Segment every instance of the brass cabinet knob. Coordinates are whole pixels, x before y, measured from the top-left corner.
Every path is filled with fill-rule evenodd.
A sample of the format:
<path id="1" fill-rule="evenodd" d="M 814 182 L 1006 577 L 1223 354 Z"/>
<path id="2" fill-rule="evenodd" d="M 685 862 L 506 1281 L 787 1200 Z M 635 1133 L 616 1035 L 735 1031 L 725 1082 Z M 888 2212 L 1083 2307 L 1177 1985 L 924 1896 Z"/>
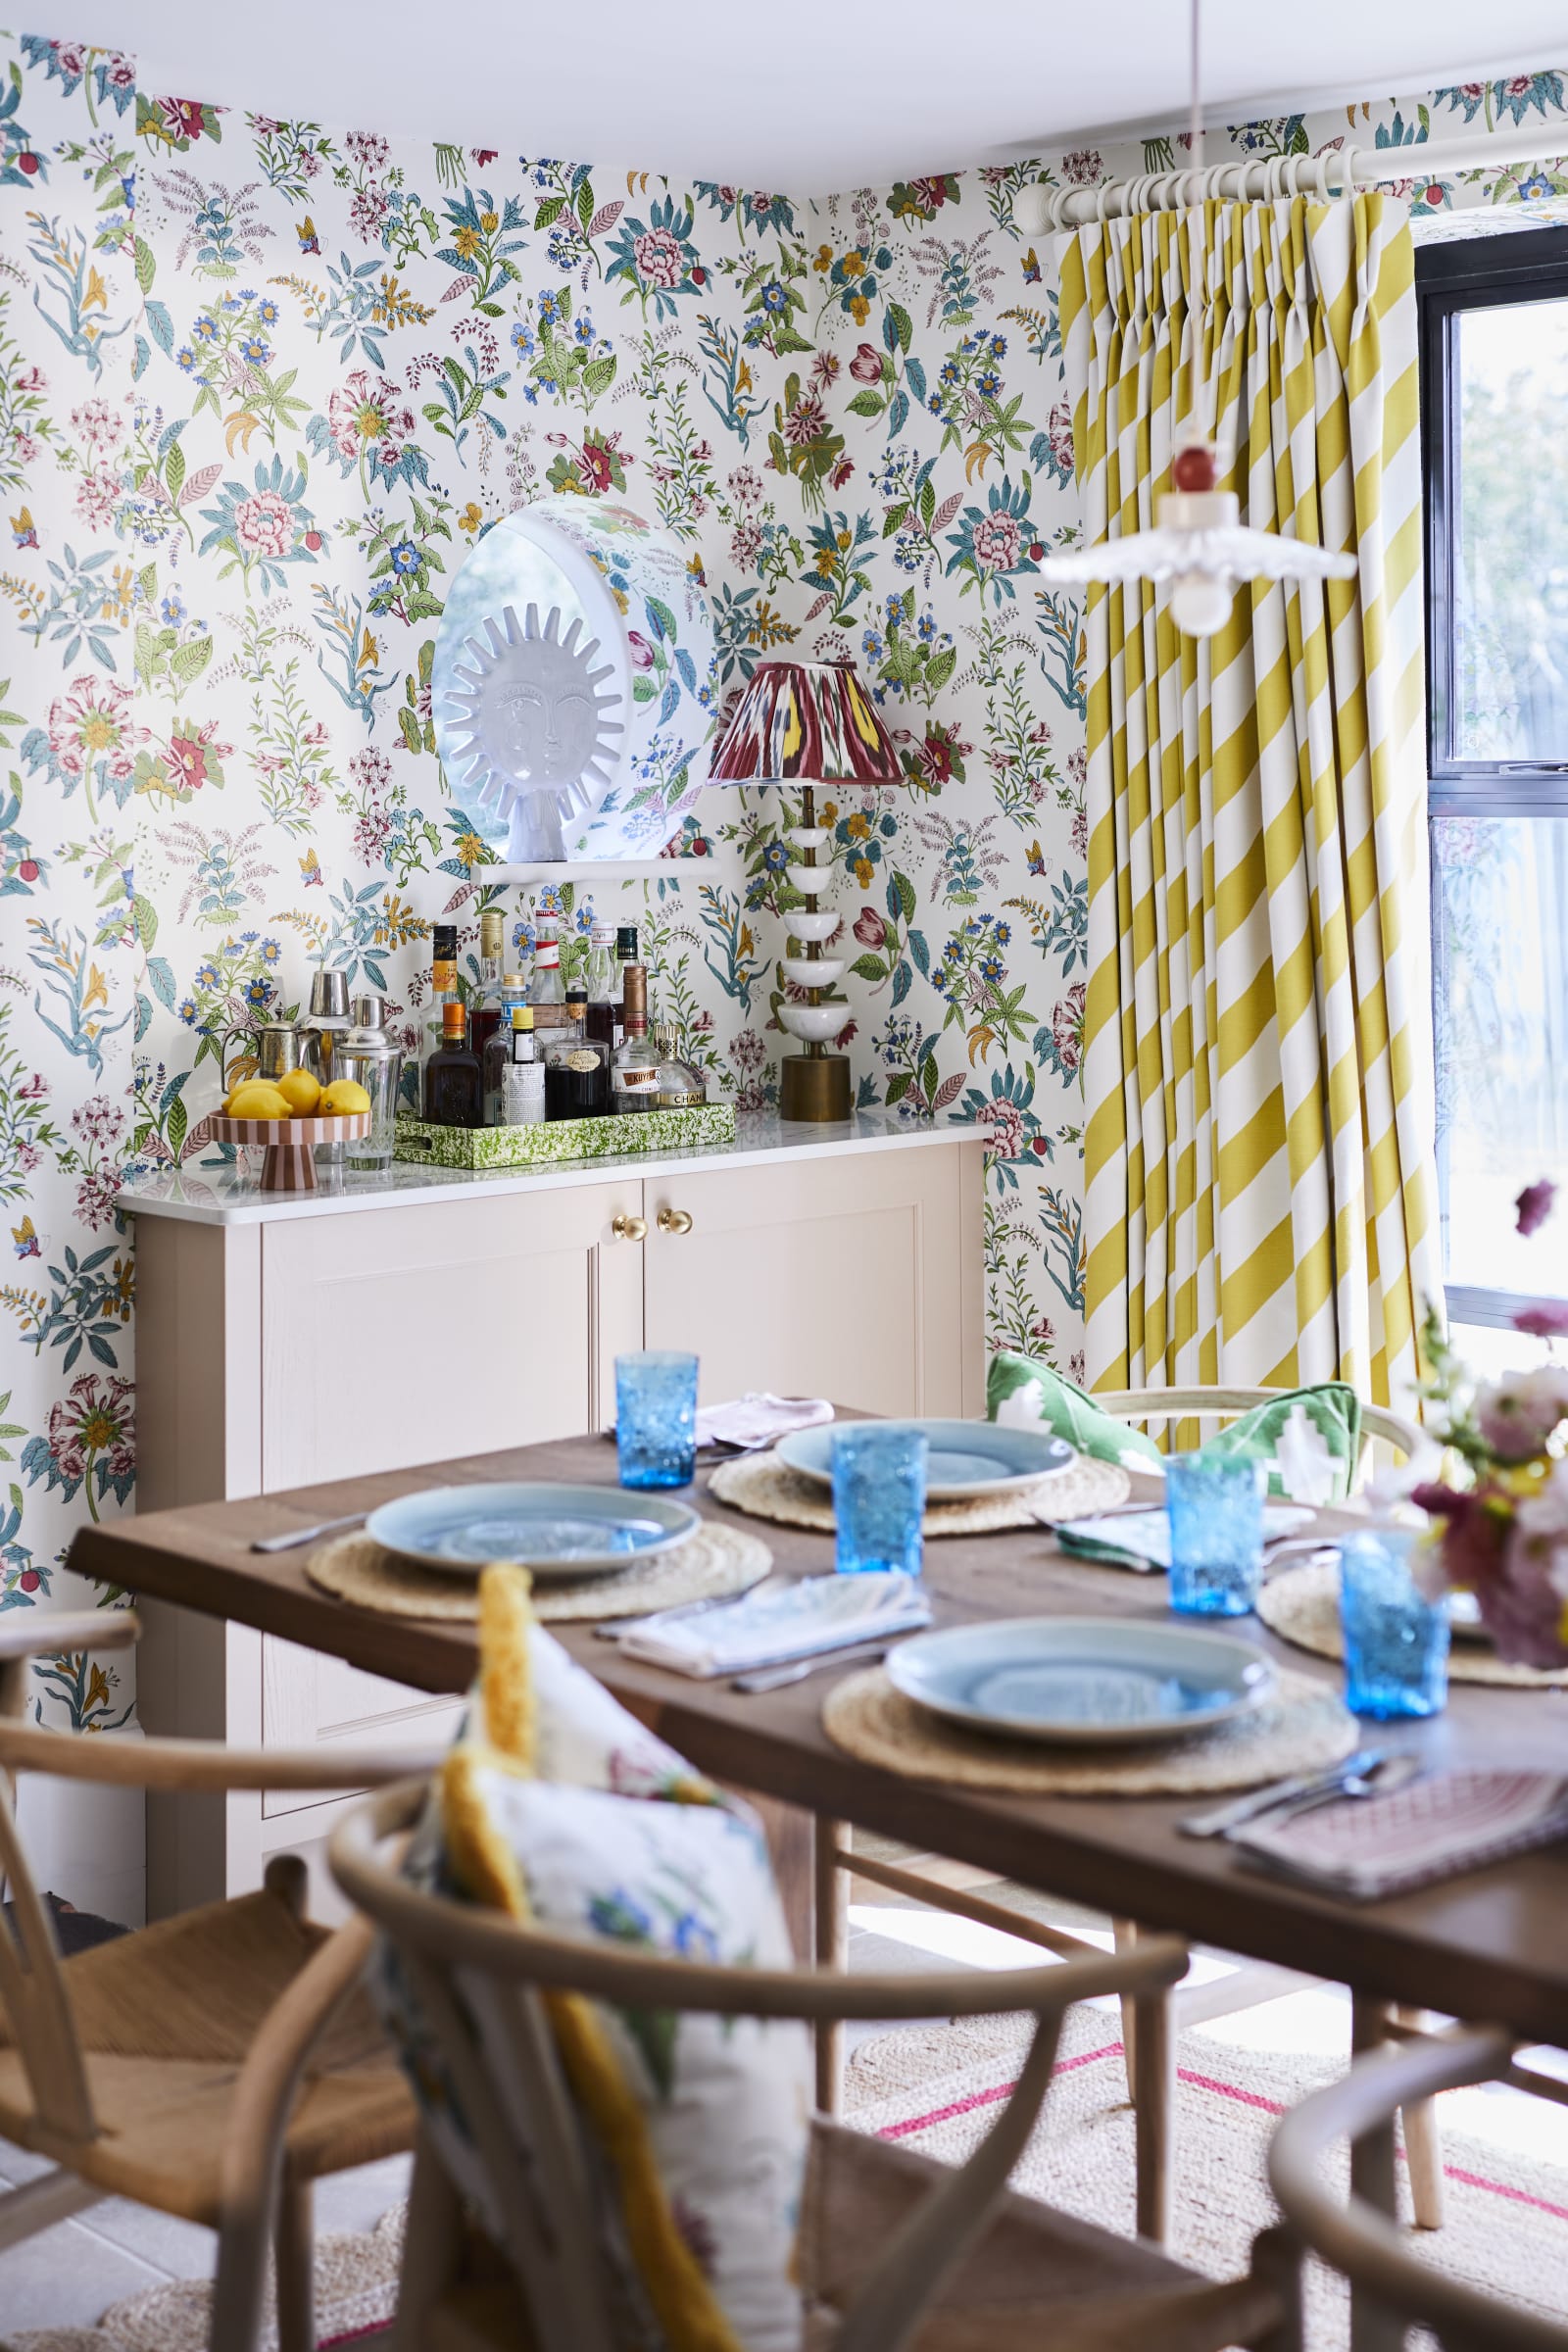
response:
<path id="1" fill-rule="evenodd" d="M 693 1229 L 693 1219 L 690 1213 L 683 1210 L 666 1207 L 659 1211 L 657 1222 L 661 1231 L 675 1236 L 685 1235 Z"/>
<path id="2" fill-rule="evenodd" d="M 648 1229 L 646 1220 L 640 1216 L 618 1213 L 612 1221 L 612 1231 L 614 1238 L 632 1242 L 642 1242 L 646 1237 Z"/>

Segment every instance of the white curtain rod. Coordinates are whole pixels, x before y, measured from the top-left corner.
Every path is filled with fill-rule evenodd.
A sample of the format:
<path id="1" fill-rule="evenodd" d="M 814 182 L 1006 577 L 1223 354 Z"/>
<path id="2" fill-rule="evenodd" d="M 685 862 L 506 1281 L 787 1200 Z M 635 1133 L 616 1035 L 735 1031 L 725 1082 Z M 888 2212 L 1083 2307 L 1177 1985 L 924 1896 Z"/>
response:
<path id="1" fill-rule="evenodd" d="M 1547 125 L 1517 134 L 1368 150 L 1348 145 L 1318 154 L 1233 160 L 1206 170 L 1172 171 L 1088 187 L 1048 188 L 1038 184 L 1020 191 L 1014 202 L 1014 223 L 1030 237 L 1073 227 L 1093 219 L 1120 218 L 1146 211 L 1181 211 L 1206 200 L 1268 201 L 1302 194 L 1326 202 L 1347 196 L 1356 187 L 1416 178 L 1429 185 L 1466 172 L 1568 157 L 1568 122 Z"/>

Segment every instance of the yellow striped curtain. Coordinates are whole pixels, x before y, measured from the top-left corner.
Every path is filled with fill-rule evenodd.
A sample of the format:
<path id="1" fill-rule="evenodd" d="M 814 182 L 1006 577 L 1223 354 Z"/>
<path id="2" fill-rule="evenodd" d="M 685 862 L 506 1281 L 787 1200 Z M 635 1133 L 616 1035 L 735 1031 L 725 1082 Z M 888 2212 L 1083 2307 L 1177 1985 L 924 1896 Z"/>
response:
<path id="1" fill-rule="evenodd" d="M 1382 1402 L 1407 1397 L 1426 1302 L 1442 1300 L 1436 1248 L 1426 850 L 1417 334 L 1412 245 L 1404 208 L 1375 192 L 1342 203 L 1228 204 L 1087 224 L 1063 244 L 1061 316 L 1087 540 L 1149 527 L 1199 381 L 1245 520 L 1359 555 L 1357 580 L 1242 587 L 1227 626 L 1205 642 L 1179 635 L 1147 582 L 1091 590 L 1088 600 L 1089 977 L 1085 1059 L 1088 1374 L 1099 1386 L 1291 1384 L 1341 1377 Z"/>

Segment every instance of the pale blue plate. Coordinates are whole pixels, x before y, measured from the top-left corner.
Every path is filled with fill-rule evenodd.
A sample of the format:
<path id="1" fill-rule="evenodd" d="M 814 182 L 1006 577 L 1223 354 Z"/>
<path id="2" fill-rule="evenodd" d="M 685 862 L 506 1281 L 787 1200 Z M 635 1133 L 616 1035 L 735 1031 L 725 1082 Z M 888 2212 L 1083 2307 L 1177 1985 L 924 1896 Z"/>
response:
<path id="1" fill-rule="evenodd" d="M 699 1515 L 686 1504 L 651 1493 L 632 1495 L 618 1489 L 538 1482 L 492 1484 L 431 1490 L 397 1499 L 368 1515 L 365 1531 L 387 1550 L 434 1569 L 470 1577 L 488 1562 L 523 1564 L 541 1578 L 613 1573 L 682 1543 L 700 1524 Z"/>
<path id="2" fill-rule="evenodd" d="M 1273 1690 L 1273 1667 L 1258 1650 L 1234 1636 L 1155 1622 L 1040 1617 L 967 1625 L 916 1637 L 889 1652 L 885 1669 L 897 1689 L 911 1700 L 970 1729 L 1065 1744 L 1112 1744 L 1171 1739 L 1209 1728 L 1252 1708 Z"/>
<path id="3" fill-rule="evenodd" d="M 927 1500 L 962 1500 L 1020 1489 L 1070 1466 L 1078 1458 L 1072 1446 L 1043 1431 L 969 1420 L 936 1418 L 883 1421 L 880 1428 L 924 1431 L 928 1440 Z M 838 1425 L 825 1424 L 788 1434 L 777 1442 L 776 1455 L 791 1468 L 820 1483 L 831 1483 L 833 1446 Z"/>

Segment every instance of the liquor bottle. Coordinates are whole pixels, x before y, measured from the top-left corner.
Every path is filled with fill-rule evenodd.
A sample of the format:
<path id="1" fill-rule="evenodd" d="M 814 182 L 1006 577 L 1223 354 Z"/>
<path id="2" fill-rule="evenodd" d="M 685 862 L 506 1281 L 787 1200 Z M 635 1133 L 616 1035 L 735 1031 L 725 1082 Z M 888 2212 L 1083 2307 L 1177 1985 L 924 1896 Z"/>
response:
<path id="1" fill-rule="evenodd" d="M 707 1102 L 707 1082 L 702 1072 L 679 1054 L 675 1024 L 661 1021 L 651 1028 L 658 1072 L 658 1093 L 656 1106 L 662 1108 L 691 1108 Z"/>
<path id="2" fill-rule="evenodd" d="M 553 1033 L 545 1051 L 546 1090 L 546 1117 L 552 1120 L 595 1117 L 606 1114 L 610 1108 L 609 1048 L 588 1036 L 585 1023 L 588 1003 L 586 991 L 579 983 L 567 992 L 568 1026 Z"/>
<path id="3" fill-rule="evenodd" d="M 469 1004 L 469 1044 L 482 1060 L 486 1045 L 503 1025 L 502 971 L 506 916 L 501 908 L 490 908 L 481 914 L 479 929 L 479 976 L 477 989 Z"/>
<path id="4" fill-rule="evenodd" d="M 482 1079 L 479 1059 L 466 1042 L 466 1014 L 461 1002 L 452 997 L 443 1005 L 443 1043 L 431 1056 L 424 1075 L 424 1117 L 432 1124 L 474 1128 L 482 1125 Z"/>
<path id="5" fill-rule="evenodd" d="M 587 978 L 586 1034 L 612 1052 L 617 1040 L 615 1032 L 618 1009 L 616 1002 L 616 967 L 613 952 L 615 934 L 612 926 L 595 924 L 591 932 Z"/>
<path id="6" fill-rule="evenodd" d="M 561 972 L 558 920 L 551 915 L 538 918 L 534 967 L 528 1000 L 533 1006 L 562 1004 L 565 998 Z"/>
<path id="7" fill-rule="evenodd" d="M 527 1004 L 514 1005 L 511 1014 L 510 1058 L 502 1076 L 502 1125 L 515 1125 L 542 1122 L 546 1115 L 544 1064 L 539 1058 L 533 1029 L 533 1008 Z"/>
<path id="8" fill-rule="evenodd" d="M 659 1070 L 647 1026 L 647 972 L 641 965 L 633 962 L 623 966 L 624 1038 L 611 1059 L 611 1103 L 612 1112 L 623 1115 L 648 1112 L 656 1106 L 659 1090 Z"/>
<path id="9" fill-rule="evenodd" d="M 444 1008 L 449 1002 L 459 1002 L 457 979 L 457 925 L 443 923 L 432 926 L 431 997 L 420 1029 L 419 1071 L 419 1115 L 424 1116 L 425 1076 L 432 1058 L 442 1048 L 444 1035 Z"/>
<path id="10" fill-rule="evenodd" d="M 628 967 L 638 963 L 638 933 L 635 924 L 617 927 L 615 938 L 616 974 L 612 994 L 613 1046 L 618 1047 L 624 1040 L 624 976 Z"/>
<path id="11" fill-rule="evenodd" d="M 502 1124 L 502 1095 L 503 1075 L 512 1058 L 514 1009 L 529 1009 L 529 1034 L 532 1029 L 531 1007 L 526 1006 L 526 987 L 521 973 L 514 971 L 503 976 L 498 993 L 499 1016 L 492 1032 L 479 1048 L 483 1083 L 484 1122 L 487 1126 Z"/>

